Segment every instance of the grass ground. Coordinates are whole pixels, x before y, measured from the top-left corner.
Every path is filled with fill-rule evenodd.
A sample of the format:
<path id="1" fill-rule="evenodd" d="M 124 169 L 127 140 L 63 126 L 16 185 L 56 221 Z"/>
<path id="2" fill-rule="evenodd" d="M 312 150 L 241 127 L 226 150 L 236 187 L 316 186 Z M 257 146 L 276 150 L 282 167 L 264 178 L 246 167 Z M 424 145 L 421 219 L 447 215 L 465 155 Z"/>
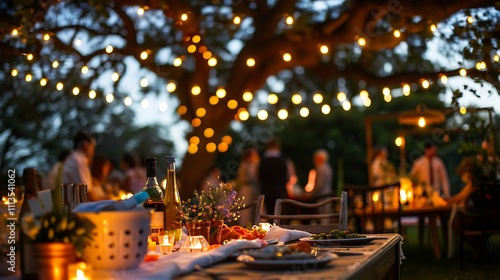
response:
<path id="1" fill-rule="evenodd" d="M 406 227 L 404 234 L 403 252 L 406 258 L 403 262 L 401 268 L 401 278 L 404 280 L 411 280 L 415 279 L 424 280 L 444 279 L 449 280 L 481 280 L 500 279 L 500 258 L 498 257 L 494 260 L 485 264 L 483 263 L 474 263 L 471 258 L 473 249 L 466 244 L 465 249 L 465 267 L 461 269 L 459 259 L 458 246 L 454 256 L 447 260 L 444 246 L 442 246 L 443 260 L 435 260 L 427 231 L 425 234 L 423 247 L 418 245 L 418 236 L 416 227 Z M 491 236 L 491 244 L 497 256 L 500 256 L 500 235 Z"/>

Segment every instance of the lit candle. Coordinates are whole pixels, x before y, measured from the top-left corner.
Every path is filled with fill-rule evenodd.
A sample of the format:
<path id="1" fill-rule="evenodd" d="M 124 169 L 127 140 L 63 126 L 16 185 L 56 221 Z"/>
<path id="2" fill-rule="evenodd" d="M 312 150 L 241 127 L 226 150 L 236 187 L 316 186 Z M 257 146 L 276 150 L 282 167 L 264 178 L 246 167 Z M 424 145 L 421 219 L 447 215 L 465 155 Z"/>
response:
<path id="1" fill-rule="evenodd" d="M 202 252 L 203 247 L 202 247 L 201 243 L 195 243 L 197 244 L 192 244 L 190 248 L 192 253 Z"/>
<path id="2" fill-rule="evenodd" d="M 164 254 L 169 254 L 171 253 L 173 249 L 173 245 L 170 243 L 164 243 L 160 245 L 160 249 L 163 255 Z"/>
<path id="3" fill-rule="evenodd" d="M 148 250 L 151 251 L 156 251 L 156 242 L 154 241 L 152 241 L 151 237 L 148 237 Z"/>
<path id="4" fill-rule="evenodd" d="M 68 269 L 68 275 L 70 280 L 91 280 L 92 271 L 92 267 L 84 262 L 77 262 L 79 263 L 75 263 L 69 264 Z"/>

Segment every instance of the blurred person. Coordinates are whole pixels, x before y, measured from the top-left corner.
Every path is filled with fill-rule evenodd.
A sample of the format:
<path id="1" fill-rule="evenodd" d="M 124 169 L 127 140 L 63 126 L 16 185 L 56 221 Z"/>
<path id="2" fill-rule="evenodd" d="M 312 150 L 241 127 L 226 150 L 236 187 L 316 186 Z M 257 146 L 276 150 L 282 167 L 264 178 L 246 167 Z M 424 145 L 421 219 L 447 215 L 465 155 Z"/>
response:
<path id="1" fill-rule="evenodd" d="M 62 182 L 63 171 L 64 163 L 70 152 L 70 150 L 66 150 L 66 149 L 59 153 L 59 154 L 57 158 L 57 161 L 51 169 L 47 174 L 46 179 L 46 188 L 50 189 L 54 189 L 58 183 L 58 182 Z"/>
<path id="2" fill-rule="evenodd" d="M 329 197 L 325 197 L 328 195 L 332 195 L 332 186 L 333 172 L 331 167 L 329 163 L 329 155 L 327 151 L 323 149 L 319 149 L 314 152 L 313 156 L 313 160 L 314 168 L 309 172 L 308 182 L 304 188 L 305 190 L 305 198 L 308 200 L 314 200 L 318 198 L 318 203 Z M 318 213 L 323 214 L 327 214 L 332 213 L 333 209 L 331 204 L 322 206 L 319 210 L 318 208 Z M 326 220 L 323 220 L 324 223 L 330 223 Z"/>
<path id="3" fill-rule="evenodd" d="M 93 188 L 91 192 L 88 192 L 88 196 L 90 201 L 94 201 L 107 199 L 110 197 L 106 193 L 106 189 L 109 188 L 108 177 L 112 168 L 111 161 L 105 157 L 101 155 L 96 155 L 93 160 L 91 169 Z"/>
<path id="4" fill-rule="evenodd" d="M 265 197 L 265 206 L 268 213 L 274 214 L 275 201 L 279 198 L 287 198 L 287 183 L 289 182 L 290 176 L 287 160 L 282 156 L 280 143 L 276 139 L 272 139 L 267 143 L 266 148 L 260 162 L 258 169 L 258 178 L 261 192 Z"/>
<path id="5" fill-rule="evenodd" d="M 94 153 L 96 144 L 95 139 L 90 133 L 84 130 L 80 130 L 73 136 L 73 149 L 65 161 L 63 167 L 62 183 L 77 183 L 86 184 L 88 193 L 92 192 L 92 178 L 90 170 L 90 166 Z"/>
<path id="6" fill-rule="evenodd" d="M 260 157 L 258 151 L 254 148 L 248 148 L 243 151 L 242 158 L 238 170 L 237 180 L 238 190 L 238 197 L 244 197 L 244 202 L 246 206 L 257 199 L 260 193 L 258 182 L 258 169 L 260 161 Z M 254 214 L 250 211 L 243 211 L 239 220 L 239 224 L 242 226 L 246 226 L 250 221 L 251 223 Z"/>
<path id="7" fill-rule="evenodd" d="M 376 147 L 374 150 L 374 158 L 371 167 L 372 182 L 373 186 L 381 186 L 393 183 L 397 181 L 397 176 L 396 171 L 393 165 L 387 160 L 388 152 L 386 147 Z"/>
<path id="8" fill-rule="evenodd" d="M 127 153 L 123 155 L 121 162 L 121 167 L 124 173 L 124 178 L 122 188 L 124 191 L 134 193 L 140 192 L 146 180 L 146 174 L 140 167 L 136 158 L 131 154 Z"/>
<path id="9" fill-rule="evenodd" d="M 415 179 L 417 184 L 422 184 L 429 187 L 441 195 L 446 198 L 450 197 L 450 190 L 448 177 L 447 172 L 445 166 L 443 162 L 437 155 L 437 148 L 434 144 L 430 143 L 426 143 L 424 147 L 424 155 L 418 158 L 413 162 L 413 166 L 410 173 L 410 177 Z"/>

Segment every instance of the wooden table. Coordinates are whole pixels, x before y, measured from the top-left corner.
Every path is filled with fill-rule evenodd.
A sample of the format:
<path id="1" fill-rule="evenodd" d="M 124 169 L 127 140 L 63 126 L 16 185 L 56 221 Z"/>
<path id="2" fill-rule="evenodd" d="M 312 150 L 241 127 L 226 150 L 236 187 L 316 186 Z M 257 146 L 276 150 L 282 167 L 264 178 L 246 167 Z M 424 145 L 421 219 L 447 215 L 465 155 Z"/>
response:
<path id="1" fill-rule="evenodd" d="M 419 225 L 418 223 L 419 233 L 419 244 L 423 245 L 423 235 L 425 224 L 425 218 L 429 218 L 429 230 L 432 240 L 432 245 L 434 253 L 436 259 L 441 259 L 441 250 L 439 238 L 437 221 L 441 219 L 441 228 L 445 246 L 447 245 L 448 229 L 448 222 L 451 210 L 454 207 L 451 205 L 433 206 L 429 204 L 423 204 L 425 205 L 413 206 L 408 206 L 402 207 L 400 214 L 397 208 L 389 207 L 384 208 L 383 213 L 380 209 L 368 207 L 364 210 L 358 208 L 354 210 L 355 215 L 362 218 L 362 223 L 363 225 L 367 218 L 379 218 L 384 217 L 400 219 L 402 217 L 418 217 Z"/>
<path id="2" fill-rule="evenodd" d="M 249 268 L 244 264 L 234 261 L 226 261 L 207 268 L 205 272 L 214 273 L 222 279 L 290 279 L 291 276 L 294 279 L 383 279 L 400 279 L 401 245 L 402 237 L 398 234 L 379 234 L 384 239 L 377 239 L 368 244 L 360 246 L 352 246 L 348 248 L 349 251 L 362 253 L 363 255 L 341 256 L 320 268 L 314 268 L 303 270 L 297 270 L 292 267 L 287 270 L 275 271 L 257 270 Z M 177 279 L 197 280 L 200 279 L 207 279 L 208 275 L 204 272 L 194 272 Z"/>

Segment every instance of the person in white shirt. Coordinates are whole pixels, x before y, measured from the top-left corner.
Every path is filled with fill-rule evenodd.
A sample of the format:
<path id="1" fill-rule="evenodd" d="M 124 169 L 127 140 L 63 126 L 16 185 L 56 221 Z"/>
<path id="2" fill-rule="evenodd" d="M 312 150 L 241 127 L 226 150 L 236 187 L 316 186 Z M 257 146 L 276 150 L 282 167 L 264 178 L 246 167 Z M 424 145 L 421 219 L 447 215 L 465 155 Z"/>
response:
<path id="1" fill-rule="evenodd" d="M 94 138 L 91 134 L 84 130 L 80 130 L 73 138 L 73 149 L 70 154 L 64 162 L 62 180 L 63 184 L 75 183 L 86 184 L 89 198 L 92 201 L 92 178 L 90 170 L 90 164 L 94 154 L 96 143 Z"/>
<path id="2" fill-rule="evenodd" d="M 418 158 L 414 161 L 412 169 L 410 175 L 411 178 L 415 178 L 418 184 L 422 184 L 426 186 L 429 186 L 441 195 L 446 198 L 450 197 L 450 190 L 448 177 L 447 172 L 445 166 L 443 162 L 437 155 L 437 149 L 434 144 L 430 143 L 426 143 L 425 146 L 424 155 Z"/>
<path id="3" fill-rule="evenodd" d="M 62 174 L 65 160 L 68 156 L 70 151 L 65 149 L 65 150 L 61 152 L 58 156 L 58 160 L 54 165 L 46 176 L 46 189 L 55 189 L 56 185 L 61 182 L 62 178 Z"/>

